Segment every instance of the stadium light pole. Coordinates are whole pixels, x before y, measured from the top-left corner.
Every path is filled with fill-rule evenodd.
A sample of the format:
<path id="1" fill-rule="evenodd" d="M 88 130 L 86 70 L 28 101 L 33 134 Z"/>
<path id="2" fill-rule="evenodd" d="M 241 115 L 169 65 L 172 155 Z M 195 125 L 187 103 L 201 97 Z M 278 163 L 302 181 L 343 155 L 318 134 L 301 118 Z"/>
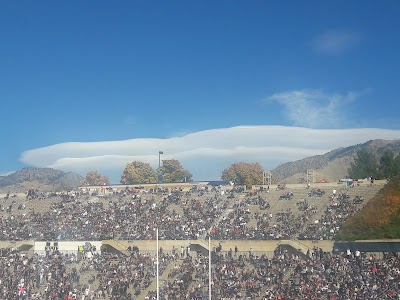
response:
<path id="1" fill-rule="evenodd" d="M 161 154 L 163 154 L 163 151 L 159 151 L 158 155 L 159 154 L 158 170 L 158 183 L 160 183 L 160 175 L 159 171 L 160 173 L 161 161 Z"/>
<path id="2" fill-rule="evenodd" d="M 159 151 L 159 164 L 158 166 L 160 169 L 161 165 L 161 154 L 163 154 L 163 151 Z"/>

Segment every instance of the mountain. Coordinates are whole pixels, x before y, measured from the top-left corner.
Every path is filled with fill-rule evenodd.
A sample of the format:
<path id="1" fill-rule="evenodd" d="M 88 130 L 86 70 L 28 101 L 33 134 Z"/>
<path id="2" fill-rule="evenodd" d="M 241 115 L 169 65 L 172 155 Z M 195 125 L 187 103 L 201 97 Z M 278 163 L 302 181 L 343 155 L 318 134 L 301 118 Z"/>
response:
<path id="1" fill-rule="evenodd" d="M 307 178 L 307 170 L 314 170 L 315 181 L 326 179 L 331 182 L 347 177 L 350 163 L 354 161 L 357 151 L 365 149 L 372 152 L 378 159 L 386 150 L 390 150 L 400 155 L 400 140 L 372 140 L 365 143 L 342 148 L 335 149 L 323 155 L 319 155 L 305 158 L 297 161 L 284 163 L 280 165 L 271 171 L 274 184 L 278 182 L 295 183 L 305 183 Z M 0 176 L 0 192 L 10 191 L 11 192 L 25 192 L 33 187 L 43 191 L 64 190 L 69 190 L 76 189 L 84 178 L 76 173 L 70 172 L 64 172 L 59 170 L 48 168 L 26 168 L 6 176 Z"/>
<path id="2" fill-rule="evenodd" d="M 71 190 L 78 187 L 83 179 L 83 177 L 73 172 L 65 172 L 50 168 L 31 168 L 25 168 L 21 170 L 5 176 L 0 176 L 0 189 L 5 190 L 9 190 L 12 192 L 24 192 L 32 187 L 47 191 L 54 190 Z"/>
<path id="3" fill-rule="evenodd" d="M 400 153 L 400 140 L 372 140 L 365 143 L 342 148 L 335 149 L 323 155 L 317 155 L 292 162 L 288 162 L 280 165 L 271 171 L 273 178 L 279 182 L 284 181 L 288 183 L 304 183 L 307 179 L 307 170 L 314 170 L 315 181 L 326 179 L 329 181 L 337 181 L 348 176 L 348 170 L 351 162 L 354 162 L 354 158 L 359 150 L 363 150 L 365 149 L 371 152 L 379 159 L 382 154 L 387 150 L 391 150 L 395 153 Z"/>

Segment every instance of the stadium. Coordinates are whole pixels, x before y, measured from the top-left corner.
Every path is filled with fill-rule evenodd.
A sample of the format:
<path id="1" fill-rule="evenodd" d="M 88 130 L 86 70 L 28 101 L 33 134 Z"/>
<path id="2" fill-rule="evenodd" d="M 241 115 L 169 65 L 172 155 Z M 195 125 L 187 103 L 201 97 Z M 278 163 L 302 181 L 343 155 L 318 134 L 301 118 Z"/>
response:
<path id="1" fill-rule="evenodd" d="M 400 300 L 400 103 L 399 99 L 400 1 L 125 1 L 45 1 L 0 1 L 1 47 L 0 98 L 2 103 L 0 165 L 0 300 Z"/>
<path id="2" fill-rule="evenodd" d="M 2 299 L 284 299 L 399 299 L 400 261 L 397 255 L 399 241 L 377 241 L 336 242 L 333 238 L 344 222 L 358 211 L 385 187 L 386 179 L 372 184 L 368 181 L 298 184 L 255 186 L 250 190 L 222 182 L 211 182 L 141 185 L 87 186 L 68 192 L 42 192 L 34 189 L 21 193 L 3 195 L 1 209 Z"/>

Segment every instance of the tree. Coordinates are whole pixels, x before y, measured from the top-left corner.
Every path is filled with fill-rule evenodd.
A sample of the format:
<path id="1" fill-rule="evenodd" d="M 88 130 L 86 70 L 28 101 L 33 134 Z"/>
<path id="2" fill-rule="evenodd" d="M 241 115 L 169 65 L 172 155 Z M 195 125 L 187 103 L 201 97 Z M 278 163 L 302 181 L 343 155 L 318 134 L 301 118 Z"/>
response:
<path id="1" fill-rule="evenodd" d="M 400 154 L 397 154 L 394 160 L 395 170 L 395 175 L 393 176 L 397 176 L 400 175 Z"/>
<path id="2" fill-rule="evenodd" d="M 247 163 L 241 162 L 233 164 L 228 168 L 223 171 L 221 177 L 224 180 L 228 180 L 233 182 L 238 185 L 246 185 L 247 188 L 251 188 L 254 184 L 263 184 L 263 173 L 264 171 L 260 164 L 256 163 Z"/>
<path id="3" fill-rule="evenodd" d="M 123 171 L 120 182 L 122 184 L 127 184 L 148 183 L 157 183 L 157 173 L 151 168 L 150 164 L 137 161 L 131 162 L 133 163 L 128 163 Z"/>
<path id="4" fill-rule="evenodd" d="M 379 170 L 377 161 L 374 155 L 369 151 L 365 149 L 360 149 L 362 150 L 357 151 L 357 156 L 355 157 L 354 162 L 350 163 L 350 167 L 348 170 L 348 174 L 350 178 L 357 179 L 369 177 L 375 178 L 379 178 Z"/>
<path id="5" fill-rule="evenodd" d="M 85 178 L 82 182 L 82 185 L 108 185 L 110 184 L 109 179 L 107 176 L 103 176 L 103 175 L 96 171 L 91 171 L 87 173 Z"/>
<path id="6" fill-rule="evenodd" d="M 386 150 L 382 155 L 380 159 L 379 173 L 382 178 L 391 178 L 395 176 L 399 173 L 399 161 L 400 163 L 399 155 L 395 156 L 394 152 L 390 150 Z"/>
<path id="7" fill-rule="evenodd" d="M 157 171 L 161 178 L 161 182 L 165 183 L 176 182 L 191 182 L 192 180 L 192 175 L 189 171 L 184 169 L 181 164 L 178 160 L 163 160 L 162 166 L 157 170 Z"/>

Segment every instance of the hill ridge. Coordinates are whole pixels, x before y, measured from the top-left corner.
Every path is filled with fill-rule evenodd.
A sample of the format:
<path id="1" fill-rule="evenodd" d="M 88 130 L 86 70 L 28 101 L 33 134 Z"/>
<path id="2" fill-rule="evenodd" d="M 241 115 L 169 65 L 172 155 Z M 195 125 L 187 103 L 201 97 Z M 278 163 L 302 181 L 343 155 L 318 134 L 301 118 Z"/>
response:
<path id="1" fill-rule="evenodd" d="M 361 144 L 356 144 L 351 146 L 334 149 L 322 155 L 316 155 L 292 162 L 288 162 L 280 165 L 271 171 L 276 181 L 284 181 L 290 183 L 296 183 L 305 182 L 307 170 L 314 170 L 317 176 L 316 180 L 325 178 L 332 181 L 347 177 L 347 172 L 351 162 L 353 162 L 356 155 L 357 151 L 364 149 L 370 151 L 379 158 L 385 150 L 390 150 L 397 154 L 400 154 L 400 140 L 389 140 L 378 139 L 374 140 L 371 140 Z"/>
<path id="2" fill-rule="evenodd" d="M 0 188 L 14 190 L 29 189 L 29 184 L 35 188 L 41 186 L 45 186 L 49 190 L 65 190 L 69 190 L 77 188 L 80 184 L 83 178 L 83 177 L 76 173 L 72 172 L 66 172 L 50 168 L 27 167 L 20 170 L 5 176 L 0 176 Z"/>

